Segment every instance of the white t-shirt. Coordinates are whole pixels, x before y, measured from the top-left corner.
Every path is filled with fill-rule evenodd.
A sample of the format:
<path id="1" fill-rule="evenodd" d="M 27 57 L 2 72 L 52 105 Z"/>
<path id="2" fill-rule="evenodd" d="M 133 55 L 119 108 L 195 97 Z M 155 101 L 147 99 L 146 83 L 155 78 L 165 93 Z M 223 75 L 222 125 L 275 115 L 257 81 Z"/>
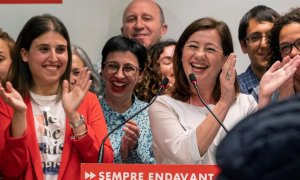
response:
<path id="1" fill-rule="evenodd" d="M 57 179 L 63 150 L 65 134 L 66 122 L 66 118 L 64 110 L 62 104 L 61 100 L 57 102 L 56 99 L 57 95 L 45 96 L 41 96 L 30 92 L 31 100 L 33 111 L 35 128 L 41 157 L 43 171 L 45 180 L 52 180 Z"/>
<path id="2" fill-rule="evenodd" d="M 153 141 L 152 146 L 156 162 L 164 164 L 215 164 L 215 151 L 217 146 L 227 133 L 220 127 L 219 131 L 214 140 L 208 149 L 208 151 L 201 157 L 198 149 L 196 133 L 196 128 L 206 117 L 209 112 L 205 107 L 199 107 L 176 100 L 168 96 L 164 95 L 165 96 L 159 96 L 157 99 L 149 109 L 150 123 L 153 136 Z M 223 123 L 226 128 L 230 130 L 234 126 L 242 119 L 251 113 L 257 110 L 257 103 L 252 95 L 239 94 L 236 101 L 232 104 L 225 118 Z M 209 105 L 210 109 L 214 109 L 214 105 Z"/>

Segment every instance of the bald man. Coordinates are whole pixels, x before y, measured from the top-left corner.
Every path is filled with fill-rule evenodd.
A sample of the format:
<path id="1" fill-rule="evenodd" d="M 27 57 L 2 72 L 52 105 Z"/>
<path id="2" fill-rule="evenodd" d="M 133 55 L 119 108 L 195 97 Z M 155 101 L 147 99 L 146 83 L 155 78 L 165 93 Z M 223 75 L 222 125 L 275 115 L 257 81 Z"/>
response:
<path id="1" fill-rule="evenodd" d="M 165 18 L 162 10 L 160 6 L 155 2 L 151 0 L 134 0 L 128 4 L 124 11 L 122 20 L 123 24 L 121 28 L 122 35 L 127 37 L 131 39 L 134 39 L 140 42 L 148 49 L 152 46 L 160 41 L 162 37 L 166 34 L 168 27 L 165 23 Z M 145 93 L 140 93 L 144 91 L 145 87 L 144 83 L 139 83 L 136 88 L 135 92 L 138 98 L 145 101 L 149 97 L 146 97 Z M 94 68 L 99 74 L 101 70 L 101 61 L 97 61 L 94 65 Z M 144 73 L 145 78 L 149 72 L 148 73 L 147 69 Z M 148 80 L 143 77 L 143 82 Z M 101 83 L 103 87 L 104 86 L 102 81 Z M 103 95 L 103 92 L 99 93 Z"/>
<path id="2" fill-rule="evenodd" d="M 160 6 L 155 2 L 151 0 L 134 0 L 125 8 L 123 15 L 123 24 L 121 30 L 122 34 L 127 37 L 138 40 L 140 42 L 148 49 L 153 45 L 158 42 L 159 42 L 162 37 L 166 34 L 168 26 L 165 24 L 165 20 L 163 12 Z"/>

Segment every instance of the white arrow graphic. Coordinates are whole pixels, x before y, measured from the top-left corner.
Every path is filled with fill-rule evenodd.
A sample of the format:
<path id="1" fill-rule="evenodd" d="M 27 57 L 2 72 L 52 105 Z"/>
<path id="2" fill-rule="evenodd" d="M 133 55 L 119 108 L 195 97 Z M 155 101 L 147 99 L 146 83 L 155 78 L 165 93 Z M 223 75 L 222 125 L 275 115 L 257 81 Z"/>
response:
<path id="1" fill-rule="evenodd" d="M 91 172 L 87 173 L 89 172 L 85 172 L 85 179 L 90 178 L 88 179 L 93 179 L 96 175 L 93 173 Z"/>

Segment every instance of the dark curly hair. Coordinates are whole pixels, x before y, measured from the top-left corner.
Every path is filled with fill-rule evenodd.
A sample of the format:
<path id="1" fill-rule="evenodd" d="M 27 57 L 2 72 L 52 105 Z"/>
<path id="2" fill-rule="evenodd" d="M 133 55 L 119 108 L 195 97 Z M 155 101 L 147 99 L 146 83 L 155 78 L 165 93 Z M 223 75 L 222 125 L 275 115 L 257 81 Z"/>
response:
<path id="1" fill-rule="evenodd" d="M 151 74 L 151 69 L 149 65 L 150 63 L 150 58 L 148 54 L 145 63 L 145 68 L 143 74 L 142 80 L 136 86 L 134 90 L 134 94 L 136 95 L 139 100 L 147 102 L 150 102 L 151 99 L 149 94 L 150 88 L 150 82 L 152 78 L 153 74 Z"/>
<path id="2" fill-rule="evenodd" d="M 300 8 L 298 7 L 296 8 L 292 8 L 289 12 L 285 14 L 281 17 L 276 20 L 272 29 L 271 30 L 269 40 L 269 45 L 270 49 L 269 56 L 269 66 L 270 66 L 276 62 L 278 60 L 282 61 L 282 57 L 281 54 L 279 50 L 279 36 L 282 29 L 285 26 L 292 23 L 299 23 L 300 25 Z"/>
<path id="3" fill-rule="evenodd" d="M 152 98 L 156 95 L 157 91 L 158 90 L 163 77 L 160 71 L 160 65 L 157 61 L 159 60 L 160 56 L 163 52 L 165 47 L 172 46 L 176 46 L 176 41 L 172 40 L 165 40 L 155 44 L 150 48 L 149 53 L 150 58 L 149 61 L 147 68 L 147 72 L 148 71 L 145 75 L 145 80 L 146 79 L 149 81 L 147 85 L 148 89 L 147 97 L 145 100 L 145 101 L 150 102 Z M 147 79 L 146 77 L 147 75 L 148 77 Z"/>

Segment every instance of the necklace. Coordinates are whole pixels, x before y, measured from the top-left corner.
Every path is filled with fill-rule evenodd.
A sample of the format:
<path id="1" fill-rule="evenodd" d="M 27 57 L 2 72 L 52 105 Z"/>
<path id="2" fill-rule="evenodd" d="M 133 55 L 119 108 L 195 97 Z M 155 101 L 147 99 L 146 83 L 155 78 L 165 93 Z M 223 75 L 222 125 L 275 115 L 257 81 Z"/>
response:
<path id="1" fill-rule="evenodd" d="M 48 112 L 51 108 L 56 102 L 56 99 L 57 95 L 45 96 L 40 95 L 36 94 L 31 91 L 30 92 L 30 97 L 33 103 L 33 104 L 37 105 L 37 106 L 40 110 L 44 112 Z"/>

